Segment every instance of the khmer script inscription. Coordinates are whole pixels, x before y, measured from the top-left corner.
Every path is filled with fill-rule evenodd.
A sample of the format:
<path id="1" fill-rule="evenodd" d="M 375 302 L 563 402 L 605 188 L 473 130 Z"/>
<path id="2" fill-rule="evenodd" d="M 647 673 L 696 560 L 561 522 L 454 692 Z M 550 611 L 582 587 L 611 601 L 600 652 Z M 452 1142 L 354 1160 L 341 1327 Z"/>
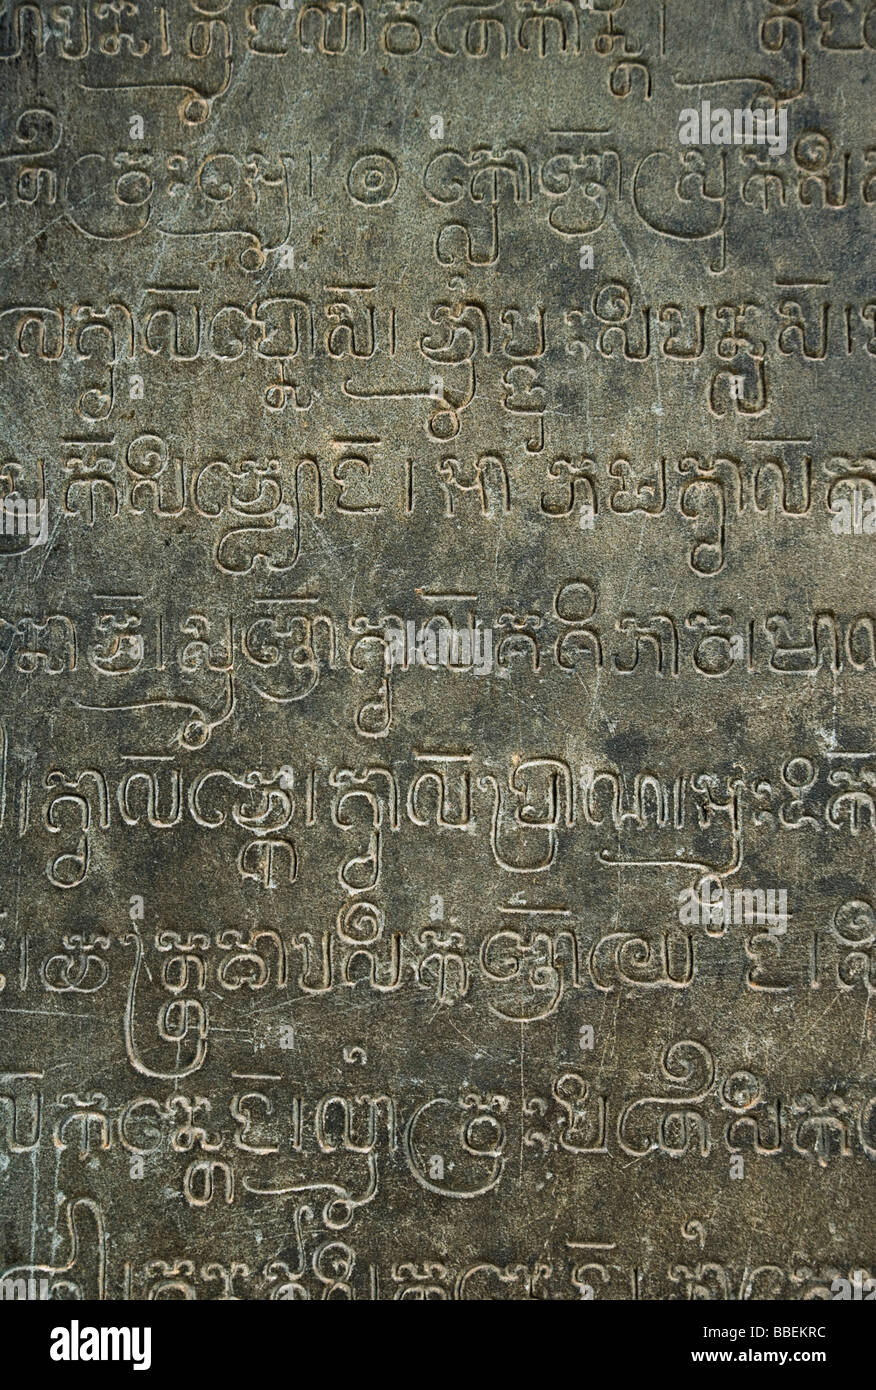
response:
<path id="1" fill-rule="evenodd" d="M 869 0 L 86 0 L 3 0 L 0 40 L 0 1293 L 111 1299 L 783 1299 L 872 1298 L 876 948 L 876 512 L 875 5 Z"/>

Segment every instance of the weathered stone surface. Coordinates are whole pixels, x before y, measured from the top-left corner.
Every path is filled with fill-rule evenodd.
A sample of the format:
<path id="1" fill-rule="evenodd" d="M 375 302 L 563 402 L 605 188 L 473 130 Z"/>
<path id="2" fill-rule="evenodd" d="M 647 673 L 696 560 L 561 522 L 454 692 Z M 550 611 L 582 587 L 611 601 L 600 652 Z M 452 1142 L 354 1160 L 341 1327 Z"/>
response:
<path id="1" fill-rule="evenodd" d="M 864 5 L 613 0 L 609 3 L 230 3 L 226 0 L 62 7 L 8 2 L 0 26 L 3 274 L 0 589 L 0 1274 L 49 1269 L 54 1292 L 108 1297 L 793 1298 L 839 1290 L 874 1259 L 867 1203 L 876 1144 L 874 1053 L 874 551 L 873 16 Z M 773 144 L 722 143 L 721 110 L 774 115 Z M 714 892 L 713 917 L 690 901 Z"/>

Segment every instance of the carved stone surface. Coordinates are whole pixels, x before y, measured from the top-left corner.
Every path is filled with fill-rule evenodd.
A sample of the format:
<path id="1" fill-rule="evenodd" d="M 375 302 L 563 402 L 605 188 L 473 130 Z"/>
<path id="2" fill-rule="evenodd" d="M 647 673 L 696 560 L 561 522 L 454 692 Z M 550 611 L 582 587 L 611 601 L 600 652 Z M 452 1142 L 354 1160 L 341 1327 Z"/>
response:
<path id="1" fill-rule="evenodd" d="M 876 1147 L 874 835 L 876 828 L 873 380 L 876 12 L 868 0 L 478 0 L 6 2 L 0 21 L 0 380 L 0 1277 L 47 1279 L 53 1295 L 122 1298 L 738 1299 L 866 1296 L 876 1256 L 867 1204 Z"/>

